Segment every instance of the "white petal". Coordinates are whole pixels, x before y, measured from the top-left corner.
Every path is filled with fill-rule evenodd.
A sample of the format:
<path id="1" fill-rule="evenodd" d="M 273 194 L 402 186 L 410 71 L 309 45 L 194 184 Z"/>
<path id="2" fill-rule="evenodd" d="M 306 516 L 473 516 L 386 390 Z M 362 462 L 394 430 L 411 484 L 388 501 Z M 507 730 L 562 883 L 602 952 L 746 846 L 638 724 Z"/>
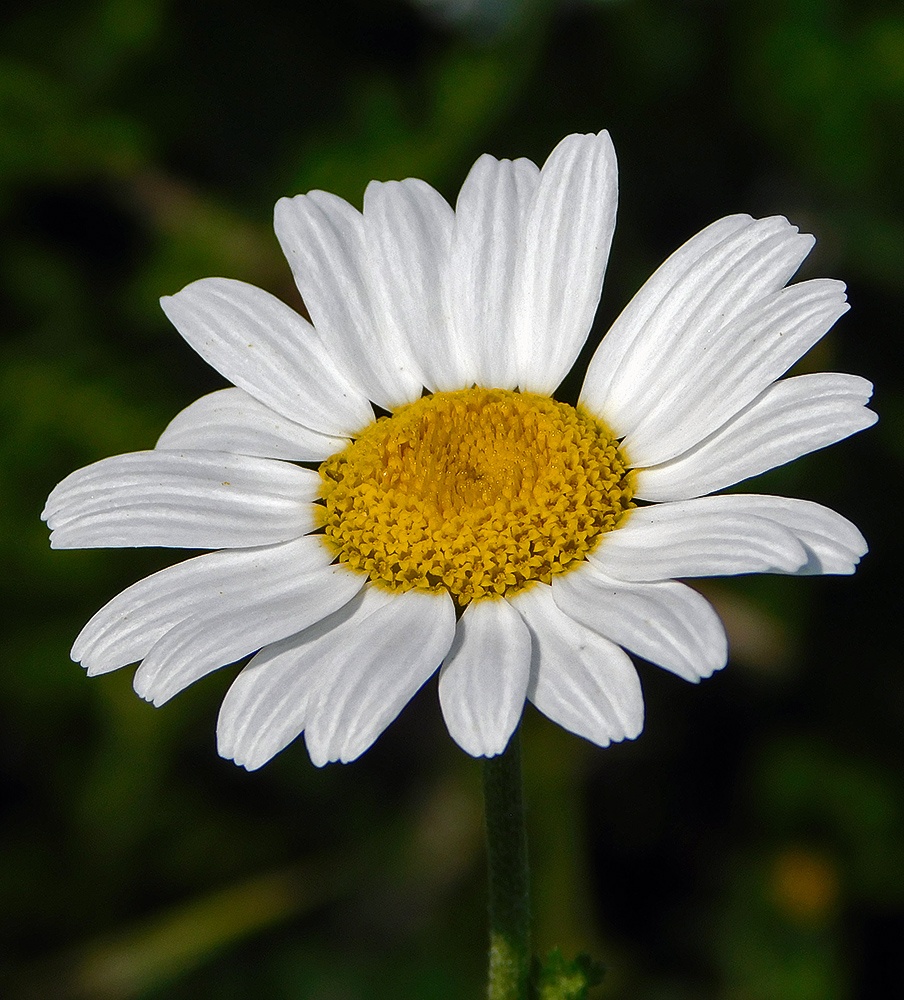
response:
<path id="1" fill-rule="evenodd" d="M 438 352 L 432 370 L 433 382 L 443 389 L 454 389 L 475 382 L 481 386 L 513 389 L 518 384 L 517 361 L 513 345 L 514 325 L 517 308 L 516 266 L 521 248 L 525 212 L 539 181 L 539 169 L 528 159 L 500 161 L 486 154 L 477 160 L 465 181 L 456 203 L 454 235 L 448 272 L 449 307 L 454 319 L 455 344 L 454 359 L 447 360 Z M 440 363 L 451 371 L 452 377 L 442 377 Z"/>
<path id="2" fill-rule="evenodd" d="M 640 656 L 694 683 L 724 667 L 727 661 L 727 641 L 724 628 L 714 609 L 700 594 L 683 584 L 675 582 L 628 583 L 605 576 L 589 563 L 584 563 L 576 570 L 554 577 L 552 585 L 553 595 L 558 607 L 573 619 Z"/>
<path id="3" fill-rule="evenodd" d="M 309 532 L 318 526 L 314 501 L 320 490 L 318 473 L 279 461 L 215 452 L 189 452 L 147 451 L 111 457 L 72 473 L 51 492 L 42 516 L 53 530 L 50 544 L 56 548 L 163 546 L 197 548 L 245 547 L 272 544 Z"/>
<path id="4" fill-rule="evenodd" d="M 206 450 L 293 461 L 322 461 L 344 448 L 348 442 L 345 438 L 327 436 L 295 422 L 271 409 L 241 389 L 231 388 L 214 392 L 202 397 L 180 412 L 169 424 L 155 446 L 156 450 Z"/>
<path id="5" fill-rule="evenodd" d="M 636 496 L 647 500 L 662 501 L 696 497 L 724 488 L 838 441 L 872 425 L 877 415 L 864 407 L 872 393 L 872 384 L 858 376 L 829 373 L 805 375 L 776 382 L 730 421 L 690 451 L 667 463 L 637 471 Z"/>
<path id="6" fill-rule="evenodd" d="M 531 675 L 528 697 L 540 711 L 565 728 L 601 746 L 639 735 L 643 725 L 643 700 L 639 679 L 628 655 L 618 646 L 564 614 L 555 604 L 551 588 L 544 584 L 536 584 L 509 599 L 525 620 L 530 631 L 533 645 Z"/>
<path id="7" fill-rule="evenodd" d="M 135 692 L 158 706 L 207 673 L 305 629 L 345 605 L 362 587 L 367 577 L 340 564 L 323 564 L 323 543 L 316 536 L 262 551 L 240 579 L 227 579 L 220 593 L 196 606 L 190 604 L 190 613 L 158 639 L 141 663 L 134 679 Z"/>
<path id="8" fill-rule="evenodd" d="M 514 340 L 518 361 L 518 377 L 521 390 L 551 394 L 568 372 L 587 338 L 597 309 L 614 229 L 617 203 L 617 167 L 614 149 L 607 131 L 596 135 L 571 135 L 555 148 L 541 170 L 540 181 L 525 220 L 523 249 L 518 266 L 517 286 L 519 294 Z"/>
<path id="9" fill-rule="evenodd" d="M 788 530 L 803 546 L 808 557 L 806 562 L 794 572 L 800 575 L 836 574 L 847 575 L 853 573 L 859 560 L 869 549 L 861 532 L 848 520 L 834 511 L 812 501 L 790 498 L 749 494 L 731 494 L 706 499 L 725 511 L 743 511 L 768 520 Z"/>
<path id="10" fill-rule="evenodd" d="M 337 760 L 347 763 L 366 751 L 436 669 L 452 645 L 455 629 L 455 609 L 449 594 L 418 591 L 397 594 L 369 586 L 356 612 L 329 634 L 315 652 L 324 676 L 315 704 L 310 704 L 304 737 L 313 763 L 318 766 Z"/>
<path id="11" fill-rule="evenodd" d="M 275 213 L 275 230 L 315 327 L 337 365 L 351 383 L 380 406 L 389 410 L 421 396 L 423 379 L 408 343 L 401 339 L 398 327 L 381 328 L 382 306 L 374 301 L 372 290 L 372 271 L 381 266 L 370 249 L 363 216 L 342 199 L 319 190 L 277 202 Z M 391 269 L 398 275 L 397 263 Z"/>
<path id="12" fill-rule="evenodd" d="M 626 404 L 631 394 L 631 384 L 624 384 L 630 369 L 642 368 L 642 362 L 667 350 L 677 331 L 684 329 L 702 301 L 701 291 L 716 290 L 727 275 L 740 297 L 718 295 L 718 305 L 725 309 L 724 320 L 733 318 L 754 301 L 784 286 L 814 244 L 813 237 L 798 235 L 797 229 L 780 216 L 757 221 L 746 215 L 733 215 L 716 221 L 679 247 L 640 288 L 609 330 L 591 362 L 583 390 L 589 406 L 607 403 L 615 421 L 615 410 Z M 757 287 L 743 289 L 744 277 L 762 262 L 773 264 L 773 269 L 761 275 Z"/>
<path id="13" fill-rule="evenodd" d="M 676 250 L 642 286 L 619 316 L 596 351 L 588 369 L 582 392 L 582 400 L 599 414 L 605 406 L 611 412 L 609 419 L 615 421 L 619 416 L 615 409 L 628 388 L 619 376 L 623 365 L 633 365 L 635 352 L 644 348 L 644 339 L 665 337 L 669 327 L 664 316 L 656 329 L 648 331 L 675 291 L 699 261 L 705 260 L 707 255 L 747 229 L 754 222 L 749 215 L 734 215 L 714 222 Z M 676 301 L 672 307 L 676 312 L 680 304 Z"/>
<path id="14" fill-rule="evenodd" d="M 227 692 L 219 713 L 217 728 L 218 749 L 221 755 L 250 770 L 260 767 L 296 738 L 303 730 L 309 706 L 327 672 L 318 657 L 326 650 L 332 650 L 334 641 L 330 633 L 357 612 L 363 597 L 359 594 L 338 610 L 301 632 L 263 648 L 241 671 Z"/>
<path id="15" fill-rule="evenodd" d="M 287 305 L 259 288 L 232 279 L 210 278 L 194 282 L 174 296 L 161 298 L 162 309 L 183 337 L 205 360 L 234 384 L 277 412 L 301 424 L 328 435 L 352 435 L 373 420 L 373 413 L 363 394 L 338 372 L 325 345 L 310 324 Z"/>
<path id="16" fill-rule="evenodd" d="M 605 575 L 628 581 L 653 581 L 687 577 L 775 572 L 796 572 L 807 563 L 807 553 L 793 533 L 779 524 L 732 502 L 733 496 L 717 496 L 632 509 L 618 528 L 603 535 L 597 547 L 587 558 Z"/>
<path id="17" fill-rule="evenodd" d="M 635 465 L 652 465 L 673 458 L 695 445 L 736 414 L 809 350 L 847 309 L 844 284 L 830 279 L 816 279 L 785 288 L 759 303 L 718 331 L 707 346 L 691 354 L 692 343 L 688 341 L 682 358 L 674 360 L 674 368 L 658 367 L 646 393 L 649 410 L 623 441 L 626 450 Z"/>
<path id="18" fill-rule="evenodd" d="M 680 454 L 726 421 L 762 391 L 815 343 L 845 309 L 843 284 L 828 280 L 813 281 L 779 291 L 814 243 L 781 218 L 754 221 L 744 217 L 731 217 L 709 227 L 674 254 L 651 278 L 617 320 L 592 359 L 580 400 L 625 438 L 634 465 L 658 464 Z"/>
<path id="19" fill-rule="evenodd" d="M 364 200 L 365 235 L 370 264 L 368 272 L 377 333 L 381 344 L 404 344 L 412 359 L 411 366 L 416 375 L 412 388 L 419 396 L 422 382 L 432 389 L 463 388 L 467 383 L 467 375 L 473 377 L 453 340 L 451 319 L 448 315 L 443 289 L 454 222 L 453 210 L 441 195 L 422 180 L 408 179 L 401 182 L 371 182 L 366 189 Z"/>
<path id="20" fill-rule="evenodd" d="M 446 724 L 454 740 L 470 755 L 490 757 L 502 753 L 521 718 L 530 674 L 531 652 L 531 636 L 519 613 L 504 599 L 474 601 L 467 606 L 457 626 L 455 640 L 440 672 L 439 697 Z"/>
<path id="21" fill-rule="evenodd" d="M 105 673 L 143 659 L 159 639 L 175 626 L 193 615 L 208 616 L 225 600 L 243 600 L 271 571 L 271 565 L 285 567 L 295 563 L 305 573 L 328 567 L 333 559 L 329 551 L 316 537 L 307 537 L 272 547 L 216 552 L 189 559 L 160 571 L 138 582 L 122 592 L 97 612 L 82 630 L 72 648 L 72 658 L 87 668 L 89 676 Z"/>

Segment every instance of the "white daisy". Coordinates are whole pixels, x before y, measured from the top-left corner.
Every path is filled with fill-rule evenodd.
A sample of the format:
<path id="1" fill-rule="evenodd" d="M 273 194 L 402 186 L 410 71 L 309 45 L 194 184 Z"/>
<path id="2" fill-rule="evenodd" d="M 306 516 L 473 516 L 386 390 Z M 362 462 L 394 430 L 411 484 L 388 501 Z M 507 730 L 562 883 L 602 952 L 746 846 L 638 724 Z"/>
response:
<path id="1" fill-rule="evenodd" d="M 441 708 L 452 737 L 472 756 L 502 752 L 529 701 L 558 724 L 602 746 L 640 733 L 643 717 L 642 690 L 628 651 L 695 682 L 726 664 L 725 631 L 708 601 L 675 578 L 760 572 L 799 574 L 852 572 L 867 544 L 848 520 L 813 502 L 760 495 L 708 495 L 872 425 L 869 382 L 845 373 L 782 376 L 847 310 L 843 283 L 820 278 L 785 286 L 815 242 L 781 218 L 728 217 L 715 222 L 675 252 L 637 293 L 594 353 L 576 409 L 551 398 L 584 344 L 596 310 L 615 221 L 617 163 L 606 132 L 563 139 L 540 171 L 531 161 L 480 157 L 464 183 L 455 209 L 419 179 L 368 185 L 363 212 L 320 190 L 277 203 L 274 225 L 313 323 L 260 289 L 223 277 L 197 281 L 161 304 L 186 341 L 235 386 L 204 396 L 175 417 L 153 450 L 109 458 L 72 474 L 52 492 L 44 512 L 54 547 L 165 546 L 218 550 L 167 568 L 125 590 L 95 615 L 76 640 L 71 655 L 95 676 L 141 660 L 134 689 L 157 706 L 222 665 L 255 653 L 226 693 L 217 728 L 220 753 L 253 770 L 303 733 L 314 764 L 352 760 L 366 750 L 438 667 Z M 391 414 L 375 420 L 371 402 Z"/>

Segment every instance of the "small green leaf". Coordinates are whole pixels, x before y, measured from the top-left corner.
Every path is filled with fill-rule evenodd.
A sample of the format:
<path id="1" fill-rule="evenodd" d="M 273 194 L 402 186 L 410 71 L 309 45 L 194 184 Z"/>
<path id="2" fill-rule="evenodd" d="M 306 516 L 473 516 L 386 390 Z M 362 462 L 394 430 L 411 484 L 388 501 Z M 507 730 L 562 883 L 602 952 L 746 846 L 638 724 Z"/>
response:
<path id="1" fill-rule="evenodd" d="M 601 984 L 606 967 L 594 961 L 587 954 L 580 954 L 572 961 L 567 961 L 559 950 L 555 949 L 548 956 L 545 963 L 539 968 L 536 981 L 537 985 L 536 995 L 539 1000 L 586 1000 L 589 988 Z"/>

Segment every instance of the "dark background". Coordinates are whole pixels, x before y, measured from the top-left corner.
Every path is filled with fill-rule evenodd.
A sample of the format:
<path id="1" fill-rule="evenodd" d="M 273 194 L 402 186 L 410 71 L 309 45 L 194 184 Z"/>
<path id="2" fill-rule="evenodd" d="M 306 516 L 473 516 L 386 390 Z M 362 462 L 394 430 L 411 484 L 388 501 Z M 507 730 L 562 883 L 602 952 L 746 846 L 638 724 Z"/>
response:
<path id="1" fill-rule="evenodd" d="M 799 369 L 851 371 L 875 379 L 879 427 L 762 478 L 754 488 L 823 501 L 858 522 L 874 549 L 854 579 L 744 578 L 701 585 L 723 614 L 733 643 L 730 667 L 697 688 L 643 663 L 647 731 L 635 742 L 600 751 L 527 710 L 524 729 L 538 947 L 589 950 L 611 967 L 599 996 L 622 1000 L 845 1000 L 890 996 L 900 978 L 904 888 L 904 675 L 899 658 L 901 548 L 894 515 L 904 447 L 900 363 L 904 243 L 904 10 L 886 0 L 585 0 L 568 3 L 336 0 L 321 4 L 195 0 L 56 0 L 0 14 L 0 311 L 0 532 L 3 612 L 0 683 L 0 992 L 18 999 L 266 998 L 462 1000 L 483 995 L 485 924 L 479 768 L 444 732 L 433 680 L 359 763 L 315 770 L 299 742 L 251 776 L 216 755 L 213 723 L 235 667 L 210 676 L 158 712 L 131 693 L 131 669 L 91 681 L 68 658 L 69 645 L 90 614 L 125 586 L 176 558 L 159 550 L 50 552 L 38 515 L 48 490 L 70 470 L 111 454 L 150 447 L 177 410 L 222 384 L 167 324 L 156 301 L 200 276 L 227 274 L 298 301 L 269 225 L 276 198 L 322 186 L 360 205 L 367 180 L 422 176 L 452 200 L 479 153 L 543 159 L 564 134 L 610 129 L 621 161 L 619 221 L 594 342 L 663 257 L 709 222 L 727 213 L 784 214 L 820 240 L 801 273 L 847 280 L 853 307 Z"/>

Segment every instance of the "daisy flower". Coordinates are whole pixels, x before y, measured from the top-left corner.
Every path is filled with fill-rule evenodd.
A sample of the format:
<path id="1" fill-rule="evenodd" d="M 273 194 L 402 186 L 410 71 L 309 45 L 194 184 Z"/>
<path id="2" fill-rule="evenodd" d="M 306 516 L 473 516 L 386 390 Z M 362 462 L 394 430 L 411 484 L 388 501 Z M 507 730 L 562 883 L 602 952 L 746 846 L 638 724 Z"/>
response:
<path id="1" fill-rule="evenodd" d="M 252 770 L 303 733 L 313 763 L 353 760 L 368 748 L 438 667 L 441 710 L 452 737 L 474 757 L 500 754 L 518 725 L 526 699 L 555 722 L 601 746 L 638 735 L 643 724 L 643 695 L 630 652 L 695 683 L 725 665 L 725 630 L 710 603 L 677 578 L 749 573 L 850 574 L 867 547 L 859 531 L 841 515 L 807 500 L 718 491 L 872 425 L 869 381 L 847 374 L 782 375 L 846 312 L 845 286 L 830 278 L 787 284 L 815 242 L 782 218 L 726 217 L 712 224 L 668 257 L 623 311 L 592 357 L 576 408 L 552 398 L 588 337 L 600 296 L 617 210 L 616 160 L 609 135 L 605 132 L 563 139 L 541 169 L 528 160 L 477 159 L 454 207 L 421 180 L 369 184 L 361 213 L 336 196 L 317 190 L 276 204 L 275 228 L 312 322 L 259 288 L 226 278 L 206 278 L 161 301 L 165 313 L 188 343 L 233 385 L 192 403 L 169 424 L 153 450 L 107 458 L 69 476 L 51 494 L 44 512 L 54 547 L 163 546 L 214 550 L 158 572 L 114 597 L 82 630 L 71 652 L 93 677 L 138 661 L 135 691 L 158 706 L 210 671 L 250 656 L 224 698 L 217 726 L 219 753 Z"/>

